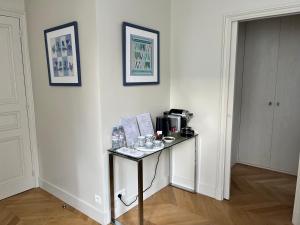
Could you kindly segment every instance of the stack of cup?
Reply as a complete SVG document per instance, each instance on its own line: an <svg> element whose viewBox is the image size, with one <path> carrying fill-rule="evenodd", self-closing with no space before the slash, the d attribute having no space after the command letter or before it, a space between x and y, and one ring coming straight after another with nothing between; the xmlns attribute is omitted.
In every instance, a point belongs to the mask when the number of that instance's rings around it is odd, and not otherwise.
<svg viewBox="0 0 300 225"><path fill-rule="evenodd" d="M153 147L157 148L161 147L162 141L158 140L155 140L155 136L151 134L144 136L139 136L138 139L138 146L141 147L145 147L149 149L152 149Z"/></svg>

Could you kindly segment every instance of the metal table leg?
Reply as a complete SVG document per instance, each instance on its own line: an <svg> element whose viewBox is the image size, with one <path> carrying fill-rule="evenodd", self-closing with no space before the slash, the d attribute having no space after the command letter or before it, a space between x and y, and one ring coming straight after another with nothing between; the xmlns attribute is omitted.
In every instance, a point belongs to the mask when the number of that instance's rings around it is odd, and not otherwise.
<svg viewBox="0 0 300 225"><path fill-rule="evenodd" d="M110 197L111 215L111 223L114 224L115 224L116 220L115 215L115 209L114 192L114 158L113 154L109 154L109 172L110 190Z"/></svg>
<svg viewBox="0 0 300 225"><path fill-rule="evenodd" d="M141 161L138 161L138 200L139 218L139 225L143 225L144 223L144 216L143 199L143 160L139 160Z"/></svg>

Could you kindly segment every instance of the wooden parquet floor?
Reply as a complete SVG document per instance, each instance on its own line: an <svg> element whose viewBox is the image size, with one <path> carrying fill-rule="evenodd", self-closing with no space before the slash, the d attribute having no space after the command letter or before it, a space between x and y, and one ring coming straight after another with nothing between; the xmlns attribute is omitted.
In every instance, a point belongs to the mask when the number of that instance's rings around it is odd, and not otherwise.
<svg viewBox="0 0 300 225"><path fill-rule="evenodd" d="M145 201L145 215L146 225L291 225L296 184L296 177L243 165L238 164L233 168L232 173L231 197L230 201L218 201L211 198L200 195L196 195L173 187L167 187L162 190ZM137 209L136 207L119 218L119 221L126 225L133 225L137 224Z"/></svg>
<svg viewBox="0 0 300 225"><path fill-rule="evenodd" d="M99 225L96 222L74 209L68 206L67 208L63 208L64 203L60 200L51 195L39 188L37 188L0 201L0 225Z"/></svg>
<svg viewBox="0 0 300 225"><path fill-rule="evenodd" d="M232 175L232 189L231 200L221 202L205 196L194 194L172 187L167 187L162 190L145 201L145 225L292 225L291 221L293 208L294 195L296 184L296 177L247 166L241 165L237 165L233 168ZM63 202L44 191L40 189L34 189L1 201L0 202L0 225L96 225L98 224L73 208L68 207L65 209L62 208ZM137 209L136 207L131 210L118 219L125 225L137 225Z"/></svg>

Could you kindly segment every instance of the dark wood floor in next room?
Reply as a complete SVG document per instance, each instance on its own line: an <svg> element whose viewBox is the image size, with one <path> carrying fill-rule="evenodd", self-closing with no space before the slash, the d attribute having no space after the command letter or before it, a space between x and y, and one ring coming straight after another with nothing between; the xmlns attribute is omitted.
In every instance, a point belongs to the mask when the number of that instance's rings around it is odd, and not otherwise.
<svg viewBox="0 0 300 225"><path fill-rule="evenodd" d="M173 187L167 187L162 190L145 201L145 225L293 225L291 223L296 183L296 177L247 166L241 165L237 165L233 168L232 175L232 192L230 201L218 201L208 197L183 191ZM98 224L73 208L62 209L63 202L40 189L34 189L7 199L0 201L0 225L96 225ZM118 219L125 225L137 225L137 209L136 207L131 210Z"/></svg>

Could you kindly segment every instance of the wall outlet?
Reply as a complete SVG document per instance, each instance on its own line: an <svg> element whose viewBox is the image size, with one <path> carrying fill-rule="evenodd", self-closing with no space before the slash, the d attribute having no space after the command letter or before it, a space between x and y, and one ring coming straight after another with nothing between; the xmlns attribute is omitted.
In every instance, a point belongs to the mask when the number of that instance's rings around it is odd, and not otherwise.
<svg viewBox="0 0 300 225"><path fill-rule="evenodd" d="M99 195L95 194L95 202L99 205L103 204L102 203L101 197Z"/></svg>
<svg viewBox="0 0 300 225"><path fill-rule="evenodd" d="M115 199L118 200L119 200L118 195L121 194L123 199L124 199L124 198L126 194L126 190L124 189L123 189L119 190L119 191L115 193Z"/></svg>

